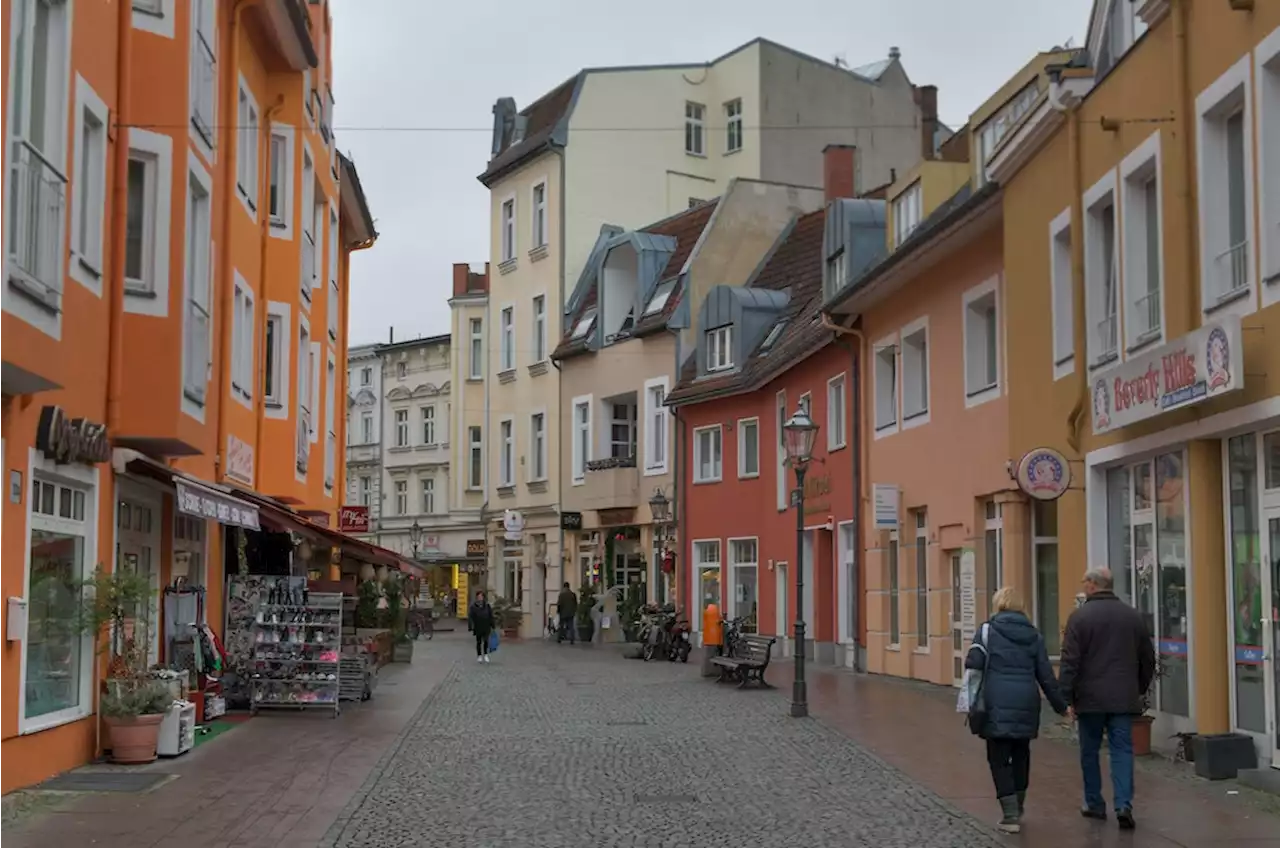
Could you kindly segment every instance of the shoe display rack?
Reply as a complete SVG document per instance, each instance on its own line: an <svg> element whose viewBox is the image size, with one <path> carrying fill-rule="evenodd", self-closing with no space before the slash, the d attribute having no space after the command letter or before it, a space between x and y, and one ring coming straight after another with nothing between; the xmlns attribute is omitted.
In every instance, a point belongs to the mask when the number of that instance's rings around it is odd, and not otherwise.
<svg viewBox="0 0 1280 848"><path fill-rule="evenodd" d="M342 673L340 658L342 595L335 593L312 593L292 587L282 580L278 589L270 590L253 623L253 657L251 677L251 713L256 714L260 709L275 708L307 709L315 708L332 710L335 717L340 714L339 697Z"/></svg>

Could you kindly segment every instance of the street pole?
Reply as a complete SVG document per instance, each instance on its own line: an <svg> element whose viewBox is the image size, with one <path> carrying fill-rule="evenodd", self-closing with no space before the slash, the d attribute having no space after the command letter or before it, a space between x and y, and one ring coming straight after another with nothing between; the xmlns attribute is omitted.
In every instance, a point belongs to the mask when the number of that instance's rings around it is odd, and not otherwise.
<svg viewBox="0 0 1280 848"><path fill-rule="evenodd" d="M796 648L794 658L795 664L791 710L791 717L808 717L807 688L805 677L805 634L804 611L804 479L806 470L803 464L795 463L795 470L797 482L795 502L796 512L797 551L795 569L796 615L794 628Z"/></svg>

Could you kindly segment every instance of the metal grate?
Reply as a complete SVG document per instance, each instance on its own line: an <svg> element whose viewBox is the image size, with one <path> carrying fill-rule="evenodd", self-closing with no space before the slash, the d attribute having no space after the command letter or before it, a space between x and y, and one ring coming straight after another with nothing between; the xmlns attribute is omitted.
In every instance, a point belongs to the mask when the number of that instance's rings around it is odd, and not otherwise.
<svg viewBox="0 0 1280 848"><path fill-rule="evenodd" d="M101 772L73 772L57 776L35 787L36 791L136 793L146 792L171 779L172 775L153 773L139 773L127 771L105 771Z"/></svg>

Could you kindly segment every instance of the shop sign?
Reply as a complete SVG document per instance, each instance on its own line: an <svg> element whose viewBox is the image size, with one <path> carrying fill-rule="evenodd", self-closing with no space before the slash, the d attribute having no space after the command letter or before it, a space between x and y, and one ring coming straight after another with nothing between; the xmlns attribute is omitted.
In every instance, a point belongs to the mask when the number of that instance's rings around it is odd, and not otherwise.
<svg viewBox="0 0 1280 848"><path fill-rule="evenodd" d="M228 477L244 483L252 484L253 480L254 454L254 447L235 436L229 434L227 442L227 462L226 473Z"/></svg>
<svg viewBox="0 0 1280 848"><path fill-rule="evenodd" d="M328 528L330 525L330 515L326 512L310 512L304 514L312 523L318 526Z"/></svg>
<svg viewBox="0 0 1280 848"><path fill-rule="evenodd" d="M216 520L224 525L237 526L254 530L260 529L258 509L250 504L228 497L209 489L195 487L180 480L175 480L177 509L182 513L197 517Z"/></svg>
<svg viewBox="0 0 1280 848"><path fill-rule="evenodd" d="M1065 493L1071 483L1071 474L1068 460L1060 453L1050 448L1036 448L1026 453L1019 462L1016 471L1016 479L1023 492L1035 499L1045 501L1055 500Z"/></svg>
<svg viewBox="0 0 1280 848"><path fill-rule="evenodd" d="M1202 402L1207 399L1243 388L1244 381L1240 318L1234 317L1209 323L1173 342L1127 360L1095 375L1092 384L1093 433L1101 434L1142 421L1163 413Z"/></svg>
<svg viewBox="0 0 1280 848"><path fill-rule="evenodd" d="M346 533L369 533L369 507L362 505L342 505L339 510L339 531Z"/></svg>
<svg viewBox="0 0 1280 848"><path fill-rule="evenodd" d="M631 507L603 509L597 511L598 522L601 527L613 527L633 525L635 517L635 509Z"/></svg>
<svg viewBox="0 0 1280 848"><path fill-rule="evenodd" d="M466 552L467 556L472 557L478 556L482 557L487 555L487 543L485 539L469 539L466 543Z"/></svg>
<svg viewBox="0 0 1280 848"><path fill-rule="evenodd" d="M976 556L974 549L962 549L960 563L960 623L962 636L967 651L967 646L973 639L977 624Z"/></svg>
<svg viewBox="0 0 1280 848"><path fill-rule="evenodd" d="M873 511L876 528L880 530L894 530L898 529L899 493L897 485L885 484L873 484Z"/></svg>
<svg viewBox="0 0 1280 848"><path fill-rule="evenodd" d="M561 529L565 530L576 531L581 530L583 525L583 517L581 512L576 512L571 511L567 512L561 512Z"/></svg>
<svg viewBox="0 0 1280 848"><path fill-rule="evenodd" d="M93 464L109 461L111 455L106 426L82 418L68 419L60 406L44 406L41 411L36 438L36 447L48 458L60 464L76 463Z"/></svg>
<svg viewBox="0 0 1280 848"><path fill-rule="evenodd" d="M521 541L525 525L525 521L522 514L516 510L505 510L503 518L504 539L508 541Z"/></svg>

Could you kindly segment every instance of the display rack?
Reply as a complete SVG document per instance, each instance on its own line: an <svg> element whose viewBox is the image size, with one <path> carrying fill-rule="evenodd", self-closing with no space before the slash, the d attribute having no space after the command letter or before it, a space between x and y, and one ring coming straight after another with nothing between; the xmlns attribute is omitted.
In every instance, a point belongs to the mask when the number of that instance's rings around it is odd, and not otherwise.
<svg viewBox="0 0 1280 848"><path fill-rule="evenodd" d="M254 715L261 709L297 709L318 708L332 710L335 717L340 713L339 694L341 683L340 642L342 595L335 593L309 593L282 580L261 605L253 624L253 665L251 675L251 711Z"/></svg>

